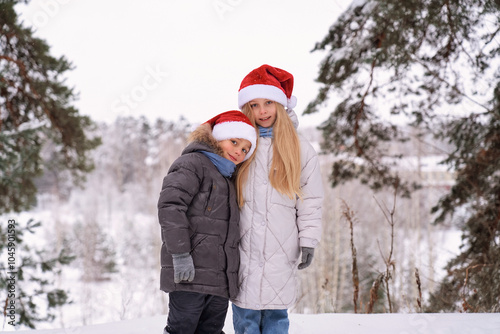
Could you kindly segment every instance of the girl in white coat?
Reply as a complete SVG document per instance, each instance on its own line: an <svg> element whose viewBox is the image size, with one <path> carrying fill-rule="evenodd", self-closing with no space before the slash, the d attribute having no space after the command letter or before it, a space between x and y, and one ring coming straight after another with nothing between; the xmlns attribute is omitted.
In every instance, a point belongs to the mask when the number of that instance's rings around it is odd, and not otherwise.
<svg viewBox="0 0 500 334"><path fill-rule="evenodd" d="M321 208L323 197L323 190L317 153L307 140L298 135L296 128L298 124L296 116L292 109L296 104L296 98L292 96L293 76L284 70L267 65L263 65L249 73L242 81L238 95L239 105L243 112L259 130L260 135L256 151L249 164L240 169L236 183L240 208L240 267L239 272L240 292L233 300L233 320L235 333L288 333L289 324L287 309L293 305L297 298L298 284L296 274L297 269L304 269L311 264L315 248L319 243L321 236Z"/></svg>

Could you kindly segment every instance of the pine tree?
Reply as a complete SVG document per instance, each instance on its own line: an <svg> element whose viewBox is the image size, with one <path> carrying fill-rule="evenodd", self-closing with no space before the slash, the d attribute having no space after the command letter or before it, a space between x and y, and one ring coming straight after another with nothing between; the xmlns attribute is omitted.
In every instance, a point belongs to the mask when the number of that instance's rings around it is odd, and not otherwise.
<svg viewBox="0 0 500 334"><path fill-rule="evenodd" d="M0 255L7 260L0 263L0 298L2 305L3 324L2 329L8 324L13 328L22 325L35 329L35 323L54 320L53 309L69 303L69 297L65 291L54 286L54 276L60 270L60 266L69 264L74 258L64 246L56 255L48 254L48 250L41 250L34 247L27 240L42 224L31 219L25 223L21 223L14 219L9 219L5 225L0 225Z"/></svg>
<svg viewBox="0 0 500 334"><path fill-rule="evenodd" d="M51 168L60 172L69 172L77 185L93 167L88 153L100 144L100 138L88 138L87 133L95 126L89 117L81 116L71 104L76 98L74 91L65 85L63 75L73 67L64 57L56 58L50 55L48 46L44 41L33 36L33 29L24 27L19 21L14 6L28 1L0 1L0 214L6 214L28 210L36 204L36 192L35 180L42 172L44 164L42 150L45 145L52 145ZM33 328L37 322L54 320L54 316L51 310L68 302L68 297L65 291L52 287L53 280L59 267L67 264L74 258L66 253L66 248L56 250L57 254L53 255L36 248L25 239L41 224L30 221L25 224L4 216L6 224L0 225L0 257L9 259L8 263L0 262L0 299L2 303L3 319L11 325L23 325Z"/></svg>
<svg viewBox="0 0 500 334"><path fill-rule="evenodd" d="M55 145L57 154L51 164L57 165L59 170L69 170L77 183L83 181L85 173L89 172L93 166L88 156L90 151L100 143L99 138L88 139L86 132L94 126L89 117L79 115L78 111L71 104L76 98L74 91L65 85L63 76L65 72L72 69L71 63L63 57L55 58L49 54L49 47L44 41L33 36L33 29L24 27L19 21L14 6L21 1L2 1L0 5L0 212L18 212L29 209L36 203L34 179L41 174L43 161L41 154L42 145L50 141Z"/></svg>
<svg viewBox="0 0 500 334"><path fill-rule="evenodd" d="M454 186L432 209L438 223L449 220L463 228L463 244L460 254L448 263L448 275L431 298L429 310L499 312L500 299L500 85L499 66L500 2L491 0L412 0L406 1L384 0L364 0L354 2L331 27L322 41L317 43L313 51L325 53L317 79L321 86L316 98L309 105L304 113L312 113L331 104L333 94L341 100L321 127L324 139L323 150L337 155L330 177L333 187L353 179L358 179L375 190L386 188L400 189L400 195L409 196L419 186L402 178L397 172L398 163L408 152L390 153L388 144L395 141L405 142L410 134L431 135L453 147L443 161L457 176Z"/></svg>

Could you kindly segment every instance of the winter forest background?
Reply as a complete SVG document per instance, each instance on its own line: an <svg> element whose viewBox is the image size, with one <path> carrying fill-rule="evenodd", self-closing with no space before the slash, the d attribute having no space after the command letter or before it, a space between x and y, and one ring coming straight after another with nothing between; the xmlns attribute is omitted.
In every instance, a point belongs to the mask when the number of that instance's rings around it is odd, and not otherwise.
<svg viewBox="0 0 500 334"><path fill-rule="evenodd" d="M323 238L310 268L300 272L301 296L291 313L375 313L500 312L500 140L499 1L427 1L355 0L318 40L313 51L322 55L317 77L318 91L302 113L311 115L327 109L330 115L317 127L299 127L299 132L313 143L320 154L325 194L323 209ZM76 96L62 78L72 67L67 58L50 56L50 48L17 21L16 4L24 1L0 1L0 302L4 305L2 330L10 322L10 305L15 305L17 328L70 327L168 314L168 296L159 290L159 265L160 239L156 205L163 176L185 146L187 137L194 125L182 117L176 120L135 116L117 117L113 122L96 122L73 107Z"/></svg>
<svg viewBox="0 0 500 334"><path fill-rule="evenodd" d="M185 146L190 127L185 121L169 122L161 120L151 123L146 118L118 118L112 125L100 124L94 134L102 137L102 144L91 153L96 167L88 176L83 188L76 188L63 173L48 170L36 183L39 191L37 208L21 215L20 223L34 217L43 223L31 241L47 252L47 256L56 257L64 247L77 258L54 277L54 285L69 292L69 299L74 303L58 308L55 321L63 325L80 323L85 325L104 322L138 318L168 313L167 296L159 290L159 254L161 243L159 239L156 204L163 176ZM301 298L293 312L308 313L353 312L352 261L349 223L342 211L353 210L354 242L357 250L360 294L358 303L361 313L365 313L370 299L369 291L380 272L386 271L384 260L390 249L391 229L384 217L383 209L392 208L394 198L391 193L375 194L357 181L334 189L328 185L328 174L333 155L321 155L322 171L325 179L324 236L314 260L314 265L300 273L302 282ZM415 153L402 168L411 176L425 183L425 187L412 199L397 199L395 216L393 261L395 269L390 283L394 312L419 312L418 299L425 299L444 275L443 268L448 258L457 251L459 243L459 230L455 225L433 226L427 213L431 205L450 187L452 175L435 163L440 160L439 147L423 153L415 141L398 149ZM301 131L313 142L320 140L318 131L312 128ZM388 307L381 293L381 301L375 305L375 312L388 312ZM415 274L417 268L419 272L423 297L419 297ZM48 161L52 153L48 147L43 153ZM417 159L422 167L418 170Z"/></svg>

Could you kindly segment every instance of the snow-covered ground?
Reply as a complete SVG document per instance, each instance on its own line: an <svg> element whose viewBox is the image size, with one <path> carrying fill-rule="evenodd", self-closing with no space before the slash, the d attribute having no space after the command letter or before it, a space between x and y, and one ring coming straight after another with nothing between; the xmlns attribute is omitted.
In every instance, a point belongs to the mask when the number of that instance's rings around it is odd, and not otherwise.
<svg viewBox="0 0 500 334"><path fill-rule="evenodd" d="M336 313L332 314L290 314L290 334L332 334L339 333L360 334L368 333L401 334L419 333L432 334L491 334L500 333L500 313L479 313L473 314L469 313L427 314L423 313L407 314L345 314ZM161 334L165 324L166 316L155 316L146 318L110 323L62 329L32 330L16 331L20 334L107 334L111 333L122 334L145 333L151 334L156 333ZM229 310L224 330L225 334L233 334L231 315Z"/></svg>

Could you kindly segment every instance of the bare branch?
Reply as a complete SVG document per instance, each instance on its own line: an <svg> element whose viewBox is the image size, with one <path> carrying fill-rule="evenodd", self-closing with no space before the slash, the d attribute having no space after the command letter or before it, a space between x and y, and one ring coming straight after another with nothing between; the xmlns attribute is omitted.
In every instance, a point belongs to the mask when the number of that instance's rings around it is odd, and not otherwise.
<svg viewBox="0 0 500 334"><path fill-rule="evenodd" d="M349 224L350 230L350 240L352 256L352 268L353 294L354 312L357 313L359 292L359 278L357 266L357 253L356 249L354 245L353 228L354 223L354 213L349 207L347 203L342 199L343 207L342 213L344 217L345 217Z"/></svg>

